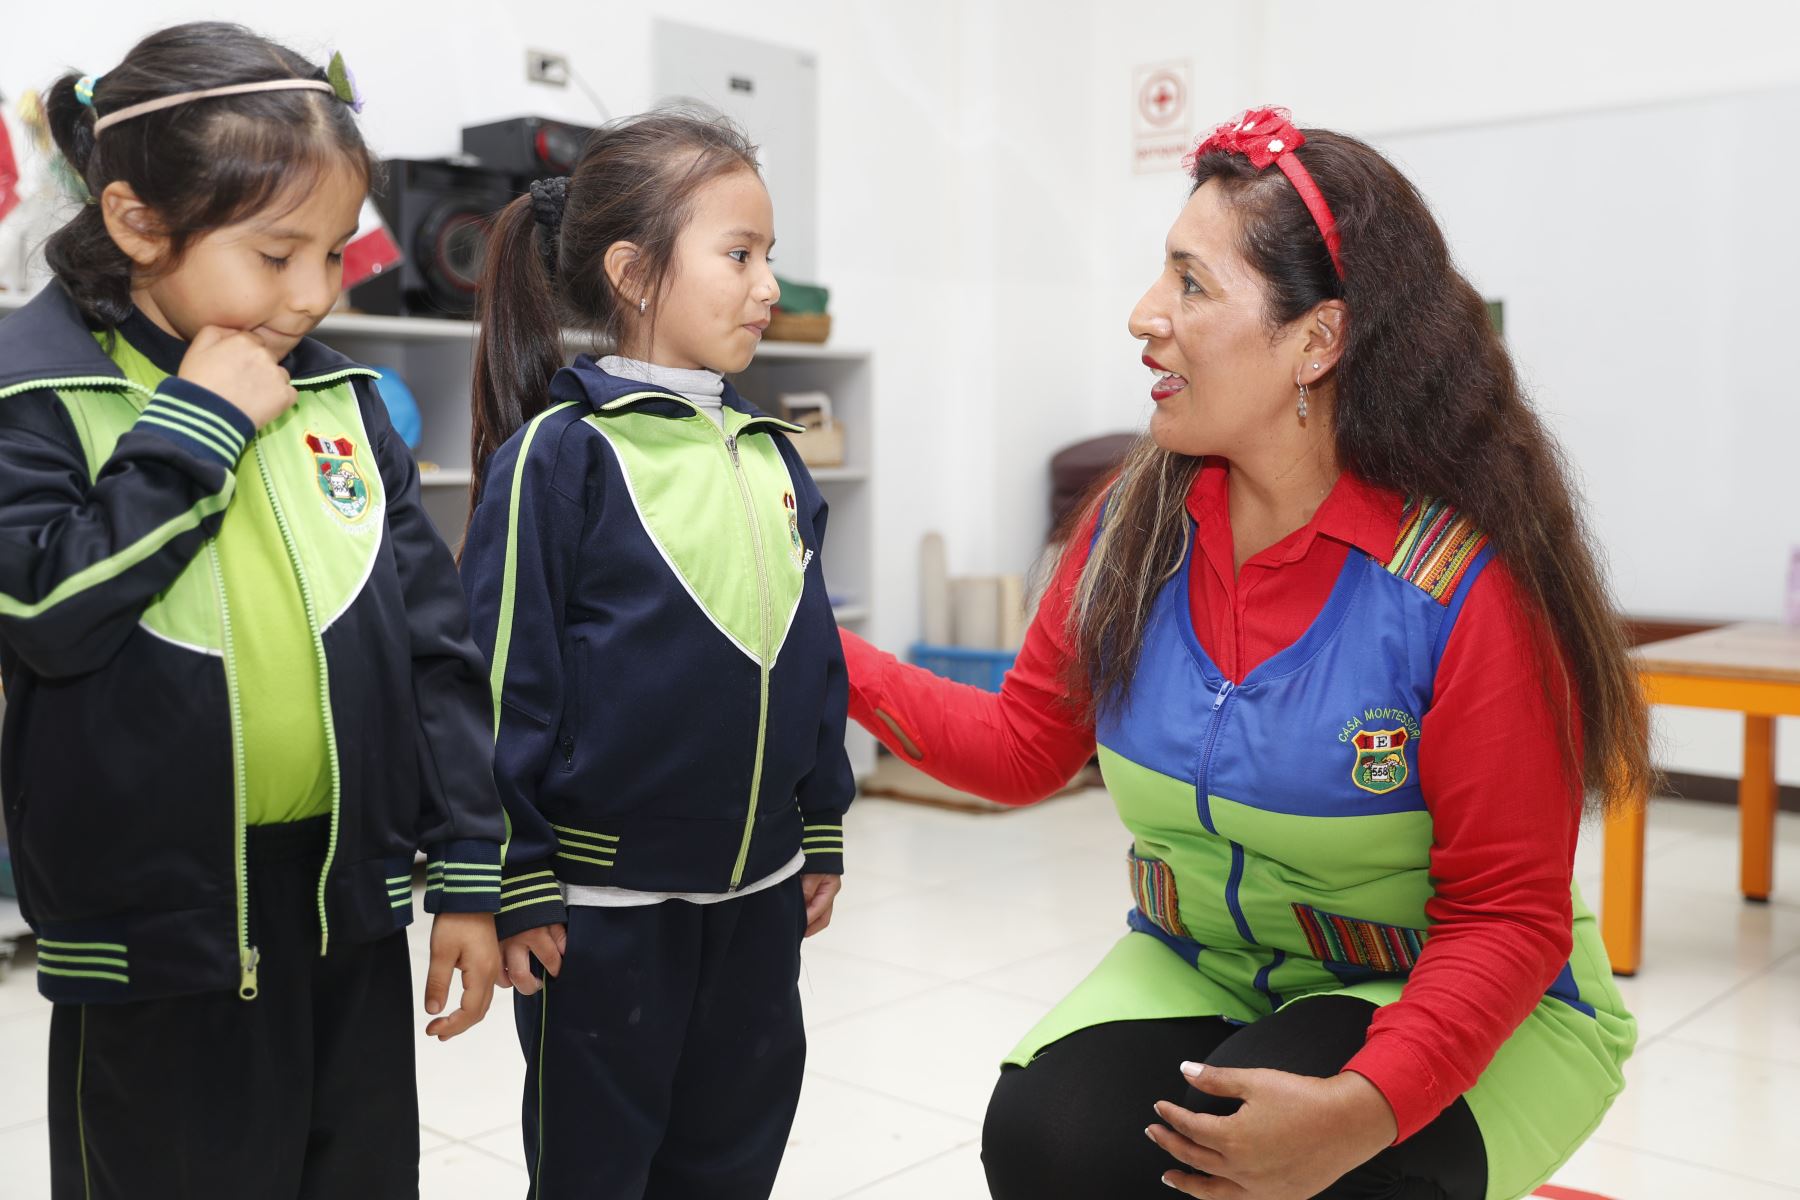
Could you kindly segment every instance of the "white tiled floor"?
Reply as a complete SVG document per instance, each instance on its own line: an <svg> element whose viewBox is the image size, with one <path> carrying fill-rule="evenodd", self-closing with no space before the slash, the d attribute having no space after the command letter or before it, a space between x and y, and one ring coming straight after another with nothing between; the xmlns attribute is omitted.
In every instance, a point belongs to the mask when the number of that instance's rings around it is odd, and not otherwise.
<svg viewBox="0 0 1800 1200"><path fill-rule="evenodd" d="M1118 935L1129 899L1121 858L1125 841L1104 794L1082 793L1017 813L971 816L877 800L860 801L847 819L851 872L832 929L807 944L804 985L811 1041L807 1087L776 1194L782 1200L974 1200L985 1195L977 1149L981 1116L998 1060L1047 1007L1080 979ZM1594 1138L1558 1176L1557 1182L1625 1200L1773 1200L1800 1195L1800 818L1781 817L1778 896L1771 905L1747 906L1736 893L1736 815L1731 809L1663 800L1651 814L1645 968L1621 986L1643 1022L1640 1050L1628 1068L1630 1086ZM503 997L488 1021L455 1043L419 1043L424 1196L429 1200L523 1196L525 1181L518 1120L521 1061ZM46 1196L44 1054L49 1008L35 999L28 970L0 980L0 1197ZM1591 902L1598 902L1598 837L1583 842L1577 870ZM415 966L422 975L426 923L414 935Z"/></svg>

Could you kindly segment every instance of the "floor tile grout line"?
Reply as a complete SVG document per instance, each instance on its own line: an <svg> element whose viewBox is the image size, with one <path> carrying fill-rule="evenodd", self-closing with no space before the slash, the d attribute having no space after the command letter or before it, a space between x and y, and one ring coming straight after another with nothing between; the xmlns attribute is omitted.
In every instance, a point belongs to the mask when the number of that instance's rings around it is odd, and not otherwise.
<svg viewBox="0 0 1800 1200"><path fill-rule="evenodd" d="M441 1134L453 1141L471 1144L480 1139L486 1138L505 1131L516 1129L520 1126L520 1122L515 1120L501 1125L495 1126L473 1134L460 1136Z"/></svg>
<svg viewBox="0 0 1800 1200"><path fill-rule="evenodd" d="M966 986L987 994L1042 1007L1057 1003L980 983L977 979L993 972L1023 965L1028 962L1072 948L1075 942L1030 958L984 970L980 976L951 977L931 975L933 982L916 992L880 1000L863 1008L808 1024L808 1031L823 1031L852 1020L920 999L946 987ZM865 962L920 974L915 968L903 968L877 960L858 959Z"/></svg>
<svg viewBox="0 0 1800 1200"><path fill-rule="evenodd" d="M982 986L977 981L997 972L1014 970L1027 967L1049 957L1065 953L1080 943L1072 942L1066 945L1042 952L1017 962L985 970L978 975L968 977L966 981ZM1121 922L1118 932L1096 933L1090 936L1096 941L1103 937L1110 938L1114 945L1130 930L1127 924ZM1101 950L1101 958L1108 952L1110 948Z"/></svg>
<svg viewBox="0 0 1800 1200"><path fill-rule="evenodd" d="M1784 1068L1800 1070L1800 1057L1778 1057L1766 1054L1759 1054L1697 1041L1673 1035L1666 1030L1659 1038L1659 1044L1680 1046L1691 1050L1749 1060L1761 1064L1770 1064Z"/></svg>
<svg viewBox="0 0 1800 1200"><path fill-rule="evenodd" d="M526 1172L527 1168L513 1161L464 1139L455 1139L445 1145L426 1152L422 1156L438 1154L456 1147L467 1149L522 1173Z"/></svg>
<svg viewBox="0 0 1800 1200"><path fill-rule="evenodd" d="M972 881L960 875L924 880L902 878L877 871L876 874L885 881L905 884L907 889L867 903L867 907L873 909L889 904L896 900L950 890L967 885ZM1039 849L1019 858L996 862L989 860L982 862L982 870L1010 870L1016 868L1043 865L1046 861L1071 852L1064 849ZM845 875L846 895L854 882L853 869L847 869Z"/></svg>
<svg viewBox="0 0 1800 1200"><path fill-rule="evenodd" d="M846 1079L830 1073L820 1071L808 1073L807 1078L821 1079L904 1105L922 1112L972 1126L978 1130L982 1122L978 1119L972 1119L962 1114L954 1113L876 1088L862 1082Z"/></svg>
<svg viewBox="0 0 1800 1200"><path fill-rule="evenodd" d="M858 1186L851 1191L839 1195L835 1200L848 1200L852 1197L863 1194L881 1185L910 1172L939 1161L959 1152L971 1145L979 1145L981 1138L977 1137L960 1142L950 1148L907 1165L879 1178Z"/></svg>
<svg viewBox="0 0 1800 1200"><path fill-rule="evenodd" d="M48 1115L40 1117L32 1118L9 1125L0 1126L0 1136L20 1131L38 1125L48 1125Z"/></svg>
<svg viewBox="0 0 1800 1200"><path fill-rule="evenodd" d="M1627 1143L1617 1141L1605 1136L1596 1135L1588 1140L1634 1156L1639 1156L1693 1168L1729 1178L1759 1184L1799 1195L1800 1190L1785 1183L1693 1160L1646 1149Z"/></svg>
<svg viewBox="0 0 1800 1200"><path fill-rule="evenodd" d="M942 975L913 966L907 966L871 957L853 950L845 950L833 945L818 948L823 952L851 959L860 964L878 966L920 976L924 978L947 982L954 981L954 977ZM802 962L805 963L805 949L803 944Z"/></svg>
<svg viewBox="0 0 1800 1200"><path fill-rule="evenodd" d="M1021 966L1038 958L1068 950L1091 936L1099 936L1090 932L1077 935L1070 940L1032 953L1020 958L986 965L975 975L944 975L924 970L916 966L897 963L854 951L832 948L832 953L855 959L865 963L932 977L944 983L959 983L970 982L978 976Z"/></svg>
<svg viewBox="0 0 1800 1200"><path fill-rule="evenodd" d="M1783 966L1790 960L1800 961L1800 946L1779 956L1759 970L1752 973L1663 1030L1647 1041L1655 1041L1672 1035L1746 988Z"/></svg>
<svg viewBox="0 0 1800 1200"><path fill-rule="evenodd" d="M833 950L833 954L844 954L845 959L852 959L865 966L885 966L891 970L908 973L929 981L921 991L930 991L934 988L940 988L945 984L957 984L961 981L952 975L937 975L931 972L923 972L914 966L901 966L897 963L888 963L882 959L872 959L866 955L854 954ZM872 1011L878 1007L886 1007L904 1000L912 1000L911 994L894 999L882 1000L861 1011ZM806 994L804 990L801 994L801 1006L806 1007ZM833 1016L831 1024L840 1018ZM805 957L801 957L801 963L805 963ZM805 975L801 975L801 979L806 979Z"/></svg>
<svg viewBox="0 0 1800 1200"><path fill-rule="evenodd" d="M1038 997L1007 989L990 984L977 982L973 980L962 981L968 986L992 996L1022 1002L1044 1008L1054 1007L1060 1000L1045 1001Z"/></svg>

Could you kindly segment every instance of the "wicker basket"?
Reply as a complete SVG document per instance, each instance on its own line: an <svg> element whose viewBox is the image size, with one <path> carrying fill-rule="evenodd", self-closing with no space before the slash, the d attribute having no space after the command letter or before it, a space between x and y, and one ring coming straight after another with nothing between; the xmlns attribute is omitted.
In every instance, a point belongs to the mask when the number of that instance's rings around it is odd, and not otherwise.
<svg viewBox="0 0 1800 1200"><path fill-rule="evenodd" d="M766 340L818 343L827 341L831 328L831 316L827 314L800 314L777 311L772 315L770 324L764 335Z"/></svg>

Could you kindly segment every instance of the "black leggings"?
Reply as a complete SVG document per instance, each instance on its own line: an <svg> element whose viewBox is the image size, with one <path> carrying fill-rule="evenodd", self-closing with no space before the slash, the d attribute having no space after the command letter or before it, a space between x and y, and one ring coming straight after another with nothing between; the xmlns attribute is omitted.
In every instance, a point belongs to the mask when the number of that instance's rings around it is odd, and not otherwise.
<svg viewBox="0 0 1800 1200"><path fill-rule="evenodd" d="M1322 996L1296 1004L1253 1024L1239 1027L1214 1017L1115 1022L1085 1029L1051 1044L1028 1068L1004 1067L991 1099L984 1127L982 1157L993 1200L1157 1200L1174 1195L1160 1181L1165 1170L1186 1168L1145 1137L1155 1101L1170 1100L1197 1111L1229 1116L1241 1103L1189 1089L1178 1068L1184 1059L1235 1068L1266 1068L1322 1078L1333 1076L1362 1048L1376 1006L1355 997ZM1486 1154L1480 1131L1465 1101L1459 1098L1430 1124L1400 1145L1388 1148L1320 1194L1321 1200L1482 1200L1486 1189Z"/></svg>

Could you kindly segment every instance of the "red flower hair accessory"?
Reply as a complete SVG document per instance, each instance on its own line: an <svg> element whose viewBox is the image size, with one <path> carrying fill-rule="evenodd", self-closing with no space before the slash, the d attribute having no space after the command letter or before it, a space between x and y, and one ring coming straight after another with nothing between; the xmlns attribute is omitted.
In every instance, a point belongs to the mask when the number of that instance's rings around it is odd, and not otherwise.
<svg viewBox="0 0 1800 1200"><path fill-rule="evenodd" d="M1340 239L1335 220L1321 192L1307 170L1294 153L1306 140L1304 134L1293 125L1289 111L1278 107L1263 107L1246 111L1232 120L1219 125L1197 143L1195 148L1184 160L1184 168L1191 172L1198 159L1207 153L1220 152L1245 156L1259 172L1274 164L1288 177L1319 229L1340 280L1345 278L1340 255Z"/></svg>

